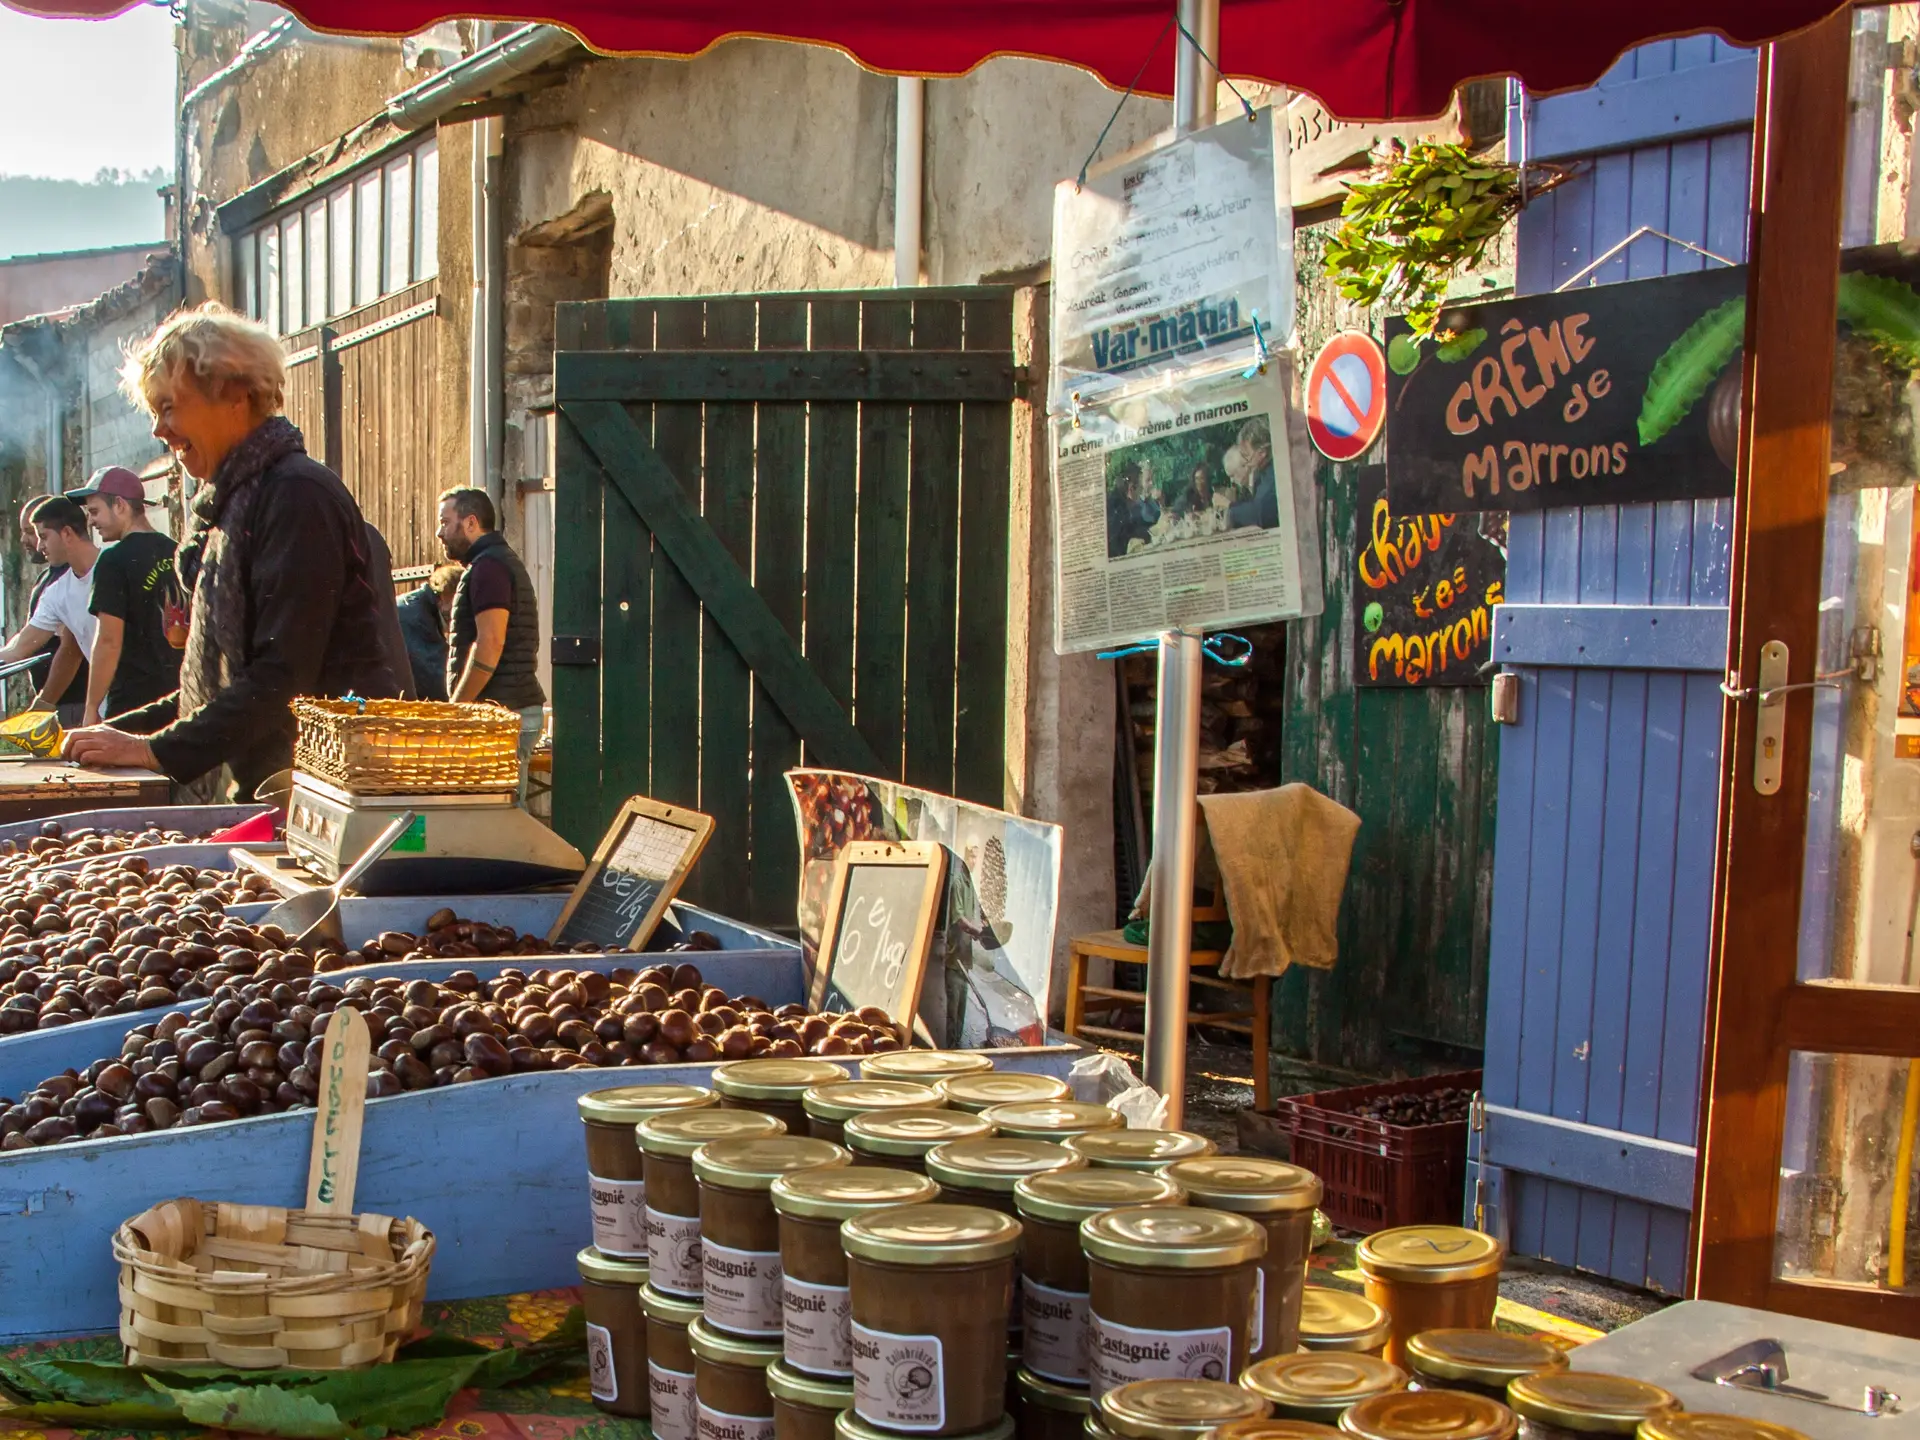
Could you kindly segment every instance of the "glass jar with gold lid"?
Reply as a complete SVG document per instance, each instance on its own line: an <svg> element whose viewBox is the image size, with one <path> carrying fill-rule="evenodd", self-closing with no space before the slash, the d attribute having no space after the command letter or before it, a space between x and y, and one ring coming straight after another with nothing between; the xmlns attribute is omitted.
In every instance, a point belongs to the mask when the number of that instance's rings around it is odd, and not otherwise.
<svg viewBox="0 0 1920 1440"><path fill-rule="evenodd" d="M1209 1433L1207 1440L1340 1440L1342 1432L1330 1425L1275 1416L1264 1419L1248 1419L1228 1422Z"/></svg>
<svg viewBox="0 0 1920 1440"><path fill-rule="evenodd" d="M1514 1440L1518 1420L1508 1406L1466 1391L1430 1391L1399 1391L1358 1402L1342 1414L1338 1428L1360 1440Z"/></svg>
<svg viewBox="0 0 1920 1440"><path fill-rule="evenodd" d="M649 1285L639 1291L639 1306L645 1320L650 1424L656 1440L695 1440L696 1428L695 1363L689 1335L690 1326L701 1317L701 1301L668 1295Z"/></svg>
<svg viewBox="0 0 1920 1440"><path fill-rule="evenodd" d="M1060 1142L1084 1157L1093 1168L1156 1171L1169 1163L1214 1154L1217 1148L1209 1138L1192 1132L1148 1129L1106 1129L1070 1135Z"/></svg>
<svg viewBox="0 0 1920 1440"><path fill-rule="evenodd" d="M1124 1117L1107 1106L1067 1100L1016 1102L992 1106L979 1113L993 1125L996 1135L1061 1142L1074 1135L1125 1129Z"/></svg>
<svg viewBox="0 0 1920 1440"><path fill-rule="evenodd" d="M704 1315L709 1325L732 1335L760 1339L779 1339L783 1334L783 1299L779 1220L770 1191L778 1178L798 1171L849 1166L851 1158L846 1149L820 1139L785 1135L764 1138L717 1140L698 1149L691 1161L699 1185Z"/></svg>
<svg viewBox="0 0 1920 1440"><path fill-rule="evenodd" d="M1086 1168L1086 1161L1057 1143L995 1136L983 1139L952 1142L929 1151L925 1158L926 1174L941 1185L948 1198L958 1203L986 1206L1013 1215L1013 1189L1019 1180L1031 1175Z"/></svg>
<svg viewBox="0 0 1920 1440"><path fill-rule="evenodd" d="M1020 1071L996 1071L948 1077L940 1081L938 1086L950 1107L976 1114L996 1105L1032 1102L1054 1102L1073 1099L1071 1087L1063 1080L1056 1077Z"/></svg>
<svg viewBox="0 0 1920 1440"><path fill-rule="evenodd" d="M723 1063L714 1068L710 1080L723 1108L759 1111L781 1119L790 1134L806 1135L809 1121L802 1104L805 1091L813 1086L842 1082L852 1078L844 1066L819 1057L748 1059Z"/></svg>
<svg viewBox="0 0 1920 1440"><path fill-rule="evenodd" d="M858 1163L890 1166L925 1174L925 1155L939 1146L958 1141L990 1138L993 1128L976 1114L950 1109L876 1111L853 1116L845 1122L843 1143L855 1153Z"/></svg>
<svg viewBox="0 0 1920 1440"><path fill-rule="evenodd" d="M644 1170L635 1132L638 1125L653 1116L712 1106L717 1101L713 1092L703 1086L662 1084L613 1087L584 1094L576 1101L585 1133L593 1245L601 1254L620 1258L645 1260L646 1252Z"/></svg>
<svg viewBox="0 0 1920 1440"><path fill-rule="evenodd" d="M1642 1421L1636 1430L1640 1440L1809 1440L1804 1433L1786 1426L1747 1417L1705 1412L1670 1410L1655 1414Z"/></svg>
<svg viewBox="0 0 1920 1440"><path fill-rule="evenodd" d="M811 1136L844 1144L843 1132L846 1121L859 1114L906 1110L940 1109L945 1100L933 1086L915 1082L886 1079L864 1079L838 1082L811 1087L803 1093L802 1100Z"/></svg>
<svg viewBox="0 0 1920 1440"><path fill-rule="evenodd" d="M1566 1351L1545 1338L1490 1330L1453 1328L1422 1331L1407 1340L1406 1361L1417 1389L1446 1389L1471 1391L1505 1403L1509 1382L1525 1376L1567 1368Z"/></svg>
<svg viewBox="0 0 1920 1440"><path fill-rule="evenodd" d="M783 1360L770 1364L766 1371L766 1380L773 1402L776 1440L833 1440L835 1420L840 1413L850 1408L853 1402L851 1380L838 1380L802 1373Z"/></svg>
<svg viewBox="0 0 1920 1440"><path fill-rule="evenodd" d="M865 1421L852 1409L841 1413L835 1420L835 1434L838 1440L899 1440L898 1435L875 1426ZM1011 1414L1003 1414L998 1420L977 1431L951 1435L946 1440L1014 1440L1016 1426Z"/></svg>
<svg viewBox="0 0 1920 1440"><path fill-rule="evenodd" d="M665 1294L698 1297L703 1288L699 1187L692 1170L692 1155L710 1141L771 1137L783 1134L786 1126L777 1118L754 1112L705 1108L657 1116L641 1124L636 1132L647 1186L646 1217L648 1260L652 1286Z"/></svg>
<svg viewBox="0 0 1920 1440"><path fill-rule="evenodd" d="M1504 1250L1499 1241L1481 1232L1451 1225L1419 1225L1383 1230L1365 1238L1356 1250L1356 1262L1364 1277L1366 1295L1386 1311L1392 1329L1383 1353L1387 1359L1404 1364L1406 1343L1420 1331L1444 1328L1492 1329Z"/></svg>
<svg viewBox="0 0 1920 1440"><path fill-rule="evenodd" d="M1389 1322L1383 1309L1363 1295L1320 1286L1303 1286L1299 1341L1299 1348L1304 1351L1379 1354L1389 1335Z"/></svg>
<svg viewBox="0 0 1920 1440"><path fill-rule="evenodd" d="M1633 1434L1644 1419L1680 1408L1678 1399L1664 1388L1639 1379L1596 1372L1567 1369L1550 1369L1514 1379L1508 1387L1507 1403L1520 1419L1520 1434L1533 1440L1579 1440L1583 1437Z"/></svg>
<svg viewBox="0 0 1920 1440"><path fill-rule="evenodd" d="M1086 1325L1089 1285L1088 1262L1080 1244L1080 1224L1086 1219L1107 1210L1128 1206L1184 1204L1184 1194L1177 1184L1159 1175L1112 1170L1075 1169L1023 1177L1014 1186L1013 1202L1024 1228L1020 1259L1023 1365L1040 1378L1072 1385L1087 1384Z"/></svg>
<svg viewBox="0 0 1920 1440"><path fill-rule="evenodd" d="M775 1413L766 1373L780 1357L779 1345L724 1334L702 1318L689 1325L688 1338L694 1358L696 1431L698 1436L727 1436L731 1440L774 1440Z"/></svg>
<svg viewBox="0 0 1920 1440"><path fill-rule="evenodd" d="M861 1058L860 1077L871 1079L895 1079L930 1084L950 1077L991 1072L995 1066L989 1057L978 1052L947 1050L903 1049Z"/></svg>
<svg viewBox="0 0 1920 1440"><path fill-rule="evenodd" d="M1251 1348L1254 1358L1291 1353L1297 1348L1301 1297L1312 1240L1314 1210L1324 1193L1320 1180L1308 1170L1275 1160L1239 1155L1203 1157L1172 1162L1163 1173L1187 1190L1192 1205L1244 1214L1267 1231L1267 1247L1262 1263L1263 1304L1261 1329Z"/></svg>
<svg viewBox="0 0 1920 1440"><path fill-rule="evenodd" d="M1046 1379L1023 1367L1016 1373L1016 1428L1022 1440L1081 1440L1093 1404L1085 1386L1064 1384Z"/></svg>
<svg viewBox="0 0 1920 1440"><path fill-rule="evenodd" d="M649 1412L646 1323L639 1304L639 1293L649 1278L644 1264L607 1257L591 1246L580 1251L575 1259L580 1278L590 1366L590 1393L593 1404L606 1412L631 1418L645 1417Z"/></svg>
<svg viewBox="0 0 1920 1440"><path fill-rule="evenodd" d="M1096 1413L1099 1425L1119 1440L1199 1440L1221 1425L1240 1420L1264 1418L1269 1412L1265 1400L1232 1384L1214 1380L1162 1378L1137 1381L1114 1388L1098 1398Z"/></svg>
<svg viewBox="0 0 1920 1440"><path fill-rule="evenodd" d="M1302 1352L1268 1358L1249 1365L1239 1378L1240 1385L1268 1400L1277 1416L1333 1425L1349 1407L1363 1400L1405 1389L1408 1377L1401 1368L1371 1355Z"/></svg>

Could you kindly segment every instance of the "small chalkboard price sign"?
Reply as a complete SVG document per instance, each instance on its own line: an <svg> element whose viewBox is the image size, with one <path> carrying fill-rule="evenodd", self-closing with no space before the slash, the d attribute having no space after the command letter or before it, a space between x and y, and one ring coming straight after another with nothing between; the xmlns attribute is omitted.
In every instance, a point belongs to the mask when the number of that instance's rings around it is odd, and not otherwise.
<svg viewBox="0 0 1920 1440"><path fill-rule="evenodd" d="M568 946L590 941L610 949L642 949L711 836L715 822L706 814L634 796L621 808L546 939Z"/></svg>
<svg viewBox="0 0 1920 1440"><path fill-rule="evenodd" d="M810 1004L816 1010L877 1006L901 1023L911 1023L916 1013L946 870L946 850L934 842L862 842L850 843L837 855L810 986Z"/></svg>

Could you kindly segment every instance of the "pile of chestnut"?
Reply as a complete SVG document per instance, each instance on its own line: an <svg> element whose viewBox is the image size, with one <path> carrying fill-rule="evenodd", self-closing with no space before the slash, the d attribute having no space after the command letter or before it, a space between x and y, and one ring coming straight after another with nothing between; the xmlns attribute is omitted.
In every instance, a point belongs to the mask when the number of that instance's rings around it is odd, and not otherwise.
<svg viewBox="0 0 1920 1440"><path fill-rule="evenodd" d="M366 1092L374 1098L511 1074L546 1070L774 1056L859 1055L901 1048L909 1037L883 1011L870 1007L848 1014L815 1014L796 1004L775 1007L707 985L696 966L659 964L640 970L509 969L490 981L463 970L440 982L360 975L337 984L320 974L295 975L269 960L249 979L226 979L212 991L212 1004L193 1013L173 1012L128 1033L118 1056L48 1078L17 1103L0 1100L0 1151L221 1121L309 1106L319 1091L326 1017L343 1005L364 1014L374 1047Z"/></svg>
<svg viewBox="0 0 1920 1440"><path fill-rule="evenodd" d="M444 906L428 917L424 934L388 930L365 942L346 963L356 965L392 960L413 961L437 959L566 953L589 954L605 953L607 948L588 941L563 947L534 934L520 934L513 927L460 919L452 909ZM694 932L705 939L700 944L690 935L686 949L719 948L717 938Z"/></svg>
<svg viewBox="0 0 1920 1440"><path fill-rule="evenodd" d="M24 857L37 864L86 858L164 844L193 843L191 837L180 831L151 828L139 831L77 827L69 832L59 820L50 819L40 823L38 835L23 842L15 839L0 840L0 862Z"/></svg>

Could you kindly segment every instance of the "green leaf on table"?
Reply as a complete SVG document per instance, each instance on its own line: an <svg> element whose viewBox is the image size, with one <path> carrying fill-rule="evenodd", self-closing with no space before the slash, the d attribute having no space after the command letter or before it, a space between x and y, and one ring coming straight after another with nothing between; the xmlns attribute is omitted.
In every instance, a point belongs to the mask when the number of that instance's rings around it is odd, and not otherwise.
<svg viewBox="0 0 1920 1440"><path fill-rule="evenodd" d="M369 1431L347 1425L333 1407L308 1393L274 1384L197 1388L175 1388L155 1382L155 1388L178 1403L182 1416L194 1424L226 1430L286 1437L290 1440L338 1440L342 1437L385 1433L384 1428Z"/></svg>

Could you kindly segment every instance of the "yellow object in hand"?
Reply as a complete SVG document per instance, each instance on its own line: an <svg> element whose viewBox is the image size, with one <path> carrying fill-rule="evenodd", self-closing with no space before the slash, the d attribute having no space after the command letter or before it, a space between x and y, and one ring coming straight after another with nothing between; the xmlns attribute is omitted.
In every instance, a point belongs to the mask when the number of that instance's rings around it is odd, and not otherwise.
<svg viewBox="0 0 1920 1440"><path fill-rule="evenodd" d="M53 710L30 710L0 721L0 755L19 752L39 758L56 758L61 751L64 733Z"/></svg>

